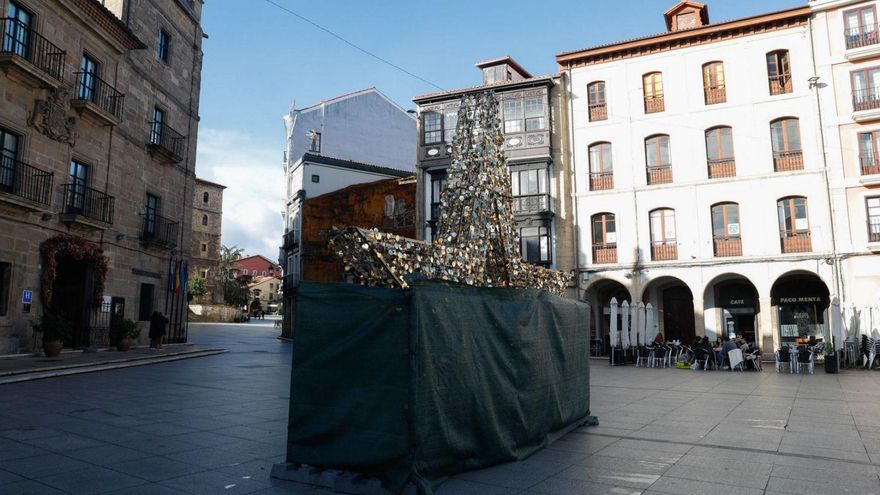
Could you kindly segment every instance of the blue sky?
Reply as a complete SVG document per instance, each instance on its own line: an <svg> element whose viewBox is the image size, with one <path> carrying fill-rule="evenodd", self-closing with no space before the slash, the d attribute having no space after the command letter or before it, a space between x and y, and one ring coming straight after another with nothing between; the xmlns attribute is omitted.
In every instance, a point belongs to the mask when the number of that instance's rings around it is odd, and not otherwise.
<svg viewBox="0 0 880 495"><path fill-rule="evenodd" d="M205 53L201 93L198 176L225 183L223 244L243 247L250 253L276 258L282 230L281 215L284 183L281 162L284 140L281 119L294 99L299 108L336 95L374 86L405 108L414 108L411 97L436 89L383 64L263 0L210 0L204 4L203 26L209 37L202 46ZM502 55L511 55L534 75L556 72L554 57L557 53L665 31L662 13L676 2L672 0L632 0L611 2L565 0L519 1L456 0L430 3L409 0L335 1L273 0L447 90L480 83L480 75L473 63ZM807 4L805 0L707 0L711 21L716 22Z"/></svg>

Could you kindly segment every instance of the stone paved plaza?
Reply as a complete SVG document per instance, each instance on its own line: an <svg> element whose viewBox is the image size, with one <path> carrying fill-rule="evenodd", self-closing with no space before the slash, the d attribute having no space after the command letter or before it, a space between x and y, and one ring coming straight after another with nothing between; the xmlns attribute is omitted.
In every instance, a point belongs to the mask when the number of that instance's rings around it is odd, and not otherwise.
<svg viewBox="0 0 880 495"><path fill-rule="evenodd" d="M794 494L817 493L880 494L880 372L848 371L838 375L776 375L768 365L764 373L703 372L669 369L610 368L604 361L593 361L592 411L600 417L601 426L579 429L525 461L461 475L443 485L439 494L698 494ZM291 344L275 339L277 332L268 321L244 325L192 325L191 336L195 343L231 349L229 353L162 364L0 386L0 494L111 493L123 494L240 493L285 494L330 493L320 489L269 479L270 466L284 458Z"/></svg>

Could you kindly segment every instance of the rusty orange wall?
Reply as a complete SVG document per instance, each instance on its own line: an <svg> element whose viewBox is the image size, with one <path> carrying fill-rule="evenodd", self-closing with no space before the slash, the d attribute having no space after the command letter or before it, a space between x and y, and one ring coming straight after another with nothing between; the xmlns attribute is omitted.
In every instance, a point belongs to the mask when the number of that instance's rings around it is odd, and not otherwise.
<svg viewBox="0 0 880 495"><path fill-rule="evenodd" d="M383 221L386 195L393 195L396 202L405 201L406 209L414 212L416 184L414 180L389 179L370 183L354 185L341 190L305 200L303 207L302 238L302 279L321 282L344 282L343 267L339 259L328 250L323 234L333 226L340 227L353 226L367 228L375 228L407 237L415 238L415 225L399 229L383 228Z"/></svg>

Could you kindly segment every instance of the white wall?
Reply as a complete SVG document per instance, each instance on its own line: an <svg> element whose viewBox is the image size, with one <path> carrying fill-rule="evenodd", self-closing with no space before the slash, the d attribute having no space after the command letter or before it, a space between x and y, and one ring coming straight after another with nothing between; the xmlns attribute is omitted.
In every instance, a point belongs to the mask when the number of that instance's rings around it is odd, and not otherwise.
<svg viewBox="0 0 880 495"><path fill-rule="evenodd" d="M814 252L831 251L829 216L824 188L815 100L806 80L812 75L811 52L806 28L796 28L580 68L572 70L574 146L578 215L580 226L581 266L591 262L590 216L603 211L617 214L618 254L620 264L633 264L637 247L645 254L642 259L650 264L649 210L660 207L675 208L680 260L713 259L710 205L726 200L740 204L744 256L773 256L781 254L775 201L787 195L807 196ZM798 117L804 154L804 171L774 173L769 122L780 117ZM737 177L708 180L704 130L719 125L732 126ZM673 184L646 186L644 139L653 134L670 135ZM611 142L614 166L614 191L589 191L588 145L601 141ZM775 96L769 94L765 54L776 49L790 50L794 93ZM725 63L727 103L704 105L702 64L717 60ZM666 112L645 115L643 107L642 74L662 71ZM599 80L606 82L609 120L589 123L586 85Z"/></svg>

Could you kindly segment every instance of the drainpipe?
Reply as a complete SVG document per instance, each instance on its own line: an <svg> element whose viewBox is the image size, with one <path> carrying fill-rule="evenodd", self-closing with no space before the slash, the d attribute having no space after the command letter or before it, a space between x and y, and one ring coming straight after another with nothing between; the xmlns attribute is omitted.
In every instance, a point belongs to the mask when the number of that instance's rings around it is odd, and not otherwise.
<svg viewBox="0 0 880 495"><path fill-rule="evenodd" d="M569 113L569 132L570 136L569 153L570 172L569 173L573 200L573 226L575 269L575 274L576 278L575 285L577 293L575 299L581 299L581 295L580 291L581 285L580 251L579 240L578 202L575 159L574 146L574 125L573 118L574 114L573 103L573 97L571 69L571 63L568 61L566 69L567 76Z"/></svg>
<svg viewBox="0 0 880 495"><path fill-rule="evenodd" d="M843 285L841 279L836 235L837 231L834 212L832 194L830 183L823 118L818 82L813 87L816 98L820 136L821 152L823 163L823 170L830 221L832 246L832 263L831 263L833 275L834 293L839 297L841 301L845 299L845 295L843 292ZM808 22L812 61L814 74L817 74L817 64L815 46L813 35L813 18L811 14Z"/></svg>

